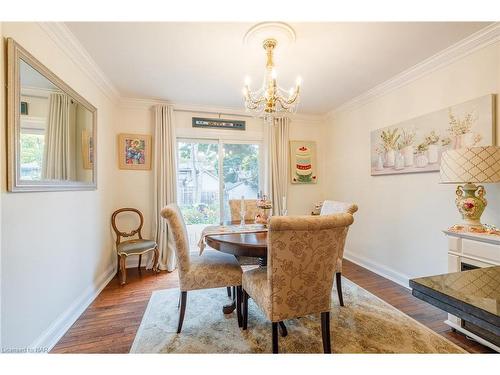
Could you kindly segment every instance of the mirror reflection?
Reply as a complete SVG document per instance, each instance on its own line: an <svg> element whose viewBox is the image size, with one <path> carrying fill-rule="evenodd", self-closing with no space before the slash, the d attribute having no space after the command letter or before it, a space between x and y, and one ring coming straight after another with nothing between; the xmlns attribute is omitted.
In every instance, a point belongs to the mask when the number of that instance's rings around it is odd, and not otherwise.
<svg viewBox="0 0 500 375"><path fill-rule="evenodd" d="M93 141L93 113L83 105L55 85L21 58L19 67L20 77L20 120L18 166L19 179L23 181L66 182L76 182L93 183L94 148Z"/></svg>

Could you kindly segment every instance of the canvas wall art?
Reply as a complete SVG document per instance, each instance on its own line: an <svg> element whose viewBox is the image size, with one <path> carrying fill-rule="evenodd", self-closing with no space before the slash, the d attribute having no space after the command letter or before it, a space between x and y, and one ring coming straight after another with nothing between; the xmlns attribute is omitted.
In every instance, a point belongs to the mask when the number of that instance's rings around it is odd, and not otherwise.
<svg viewBox="0 0 500 375"><path fill-rule="evenodd" d="M371 175L382 175L427 172L439 171L441 155L445 150L467 147L493 145L495 141L494 95L488 95L478 98L384 128L376 130L371 132Z"/></svg>
<svg viewBox="0 0 500 375"><path fill-rule="evenodd" d="M316 164L316 143L313 141L290 141L290 151L291 173L291 184L313 184L317 183Z"/></svg>
<svg viewBox="0 0 500 375"><path fill-rule="evenodd" d="M122 169L147 170L151 169L151 135L131 134L121 134L118 136L119 164L119 168Z"/></svg>

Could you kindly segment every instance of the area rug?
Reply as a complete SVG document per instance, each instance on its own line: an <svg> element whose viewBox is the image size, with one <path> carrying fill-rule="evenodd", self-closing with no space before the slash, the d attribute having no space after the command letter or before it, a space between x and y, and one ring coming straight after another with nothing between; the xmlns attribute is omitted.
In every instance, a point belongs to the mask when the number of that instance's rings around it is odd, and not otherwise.
<svg viewBox="0 0 500 375"><path fill-rule="evenodd" d="M189 292L183 328L181 333L177 334L179 290L175 289L157 291L153 293L131 348L131 353L271 353L271 324L253 301L249 300L249 310L248 331L243 331L238 327L235 313L227 315L222 314L222 305L228 302L226 288ZM465 353L462 349L347 279L343 278L343 286L345 307L339 307L336 291L332 290L331 329L332 351L336 353ZM322 353L322 342L319 316L308 316L286 321L288 337L279 337L279 353Z"/></svg>

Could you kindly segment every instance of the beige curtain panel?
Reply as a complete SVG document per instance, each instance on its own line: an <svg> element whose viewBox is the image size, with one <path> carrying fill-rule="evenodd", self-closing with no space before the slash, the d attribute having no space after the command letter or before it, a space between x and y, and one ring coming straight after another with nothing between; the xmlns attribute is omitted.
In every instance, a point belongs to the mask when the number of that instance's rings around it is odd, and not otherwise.
<svg viewBox="0 0 500 375"><path fill-rule="evenodd" d="M289 166L289 128L290 120L287 118L277 118L270 124L265 124L266 134L266 140L268 153L267 170L267 189L271 200L273 204L273 215L280 215L283 209L283 197L287 197L288 190Z"/></svg>
<svg viewBox="0 0 500 375"><path fill-rule="evenodd" d="M154 139L154 164L153 168L154 174L154 218L155 238L158 245L160 254L159 259L159 268L162 270L172 271L176 268L173 236L169 230L167 222L160 214L161 210L171 203L176 203L176 185L175 181L176 175L176 159L175 150L176 150L173 119L173 107L169 105L158 105L154 107L155 130Z"/></svg>
<svg viewBox="0 0 500 375"><path fill-rule="evenodd" d="M71 118L71 101L70 97L62 93L54 93L49 95L49 108L45 138L44 154L42 168L42 178L52 180L69 180L73 178L74 169L72 165L72 148L71 140L75 138L72 137Z"/></svg>

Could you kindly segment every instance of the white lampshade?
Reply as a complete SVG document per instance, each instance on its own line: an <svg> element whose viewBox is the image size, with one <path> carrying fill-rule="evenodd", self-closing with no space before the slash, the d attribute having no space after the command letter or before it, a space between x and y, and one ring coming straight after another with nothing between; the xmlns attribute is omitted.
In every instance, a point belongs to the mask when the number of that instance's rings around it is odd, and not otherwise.
<svg viewBox="0 0 500 375"><path fill-rule="evenodd" d="M487 146L485 147L478 147L464 148L445 151L442 155L441 159L440 170L441 183L453 183L457 184L464 183L493 183L500 182L500 147L494 146Z"/></svg>

